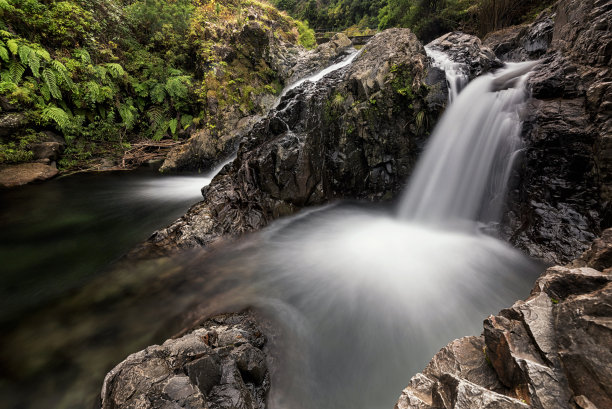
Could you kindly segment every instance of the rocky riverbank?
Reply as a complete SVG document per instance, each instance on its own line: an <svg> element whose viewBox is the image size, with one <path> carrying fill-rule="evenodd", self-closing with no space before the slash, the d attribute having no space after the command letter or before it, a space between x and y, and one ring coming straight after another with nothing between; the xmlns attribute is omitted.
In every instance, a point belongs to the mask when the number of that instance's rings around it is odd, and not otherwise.
<svg viewBox="0 0 612 409"><path fill-rule="evenodd" d="M611 405L609 386L601 381L611 377L610 336L611 299L610 278L612 236L609 205L610 75L610 24L612 11L606 1L561 0L553 9L541 15L533 25L510 28L488 36L484 41L457 32L445 36L432 44L459 58L480 61L469 73L475 75L497 67L501 61L543 58L528 82L533 97L525 114L523 157L500 231L511 243L539 259L556 264L539 279L529 298L485 320L484 336L456 340L439 353L422 373L412 378L396 408L604 408ZM356 198L379 201L392 199L400 190L446 101L446 86L440 71L430 66L422 45L408 30L393 29L377 34L348 68L335 73L316 84L306 84L285 96L277 108L246 131L236 157L203 192L204 199L168 228L158 231L132 255L149 257L212 244L221 237L231 237L262 228L275 219L340 198ZM102 398L106 403L129 396L126 385L147 385L159 378L165 386L178 382L182 395L147 396L144 386L134 395L144 407L173 396L220 404L208 383L191 376L186 364L163 363L163 371L154 376L147 372L146 350L121 363L107 378ZM218 386L231 385L237 408L259 407L258 393L235 363L214 366ZM180 339L188 340L211 330L210 324ZM587 249L592 241L592 249L570 265L565 264ZM210 356L213 346L199 345ZM150 351L172 347L172 342L154 348ZM251 390L248 399L242 390Z"/></svg>

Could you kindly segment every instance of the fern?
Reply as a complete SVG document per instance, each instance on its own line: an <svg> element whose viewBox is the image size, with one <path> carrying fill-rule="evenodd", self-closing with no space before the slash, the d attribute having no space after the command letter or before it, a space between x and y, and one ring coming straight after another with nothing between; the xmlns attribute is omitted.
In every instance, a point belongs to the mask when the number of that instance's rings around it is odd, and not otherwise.
<svg viewBox="0 0 612 409"><path fill-rule="evenodd" d="M13 60L10 65L9 70L12 83L13 81L16 85L17 84L19 83L25 71L25 67L19 62L17 60Z"/></svg>
<svg viewBox="0 0 612 409"><path fill-rule="evenodd" d="M16 55L18 52L19 45L18 44L14 39L11 39L6 42L6 44L7 46L13 55Z"/></svg>
<svg viewBox="0 0 612 409"><path fill-rule="evenodd" d="M30 54L31 54L33 50L29 47L26 45L21 45L18 50L19 57L22 63L23 64L27 66L29 61Z"/></svg>
<svg viewBox="0 0 612 409"><path fill-rule="evenodd" d="M188 90L187 86L185 86L184 82L189 80L187 76L179 76L177 77L172 77L167 80L165 87L166 92L173 98L178 98L183 99L188 96Z"/></svg>
<svg viewBox="0 0 612 409"><path fill-rule="evenodd" d="M123 122L123 124L127 130L132 129L136 121L136 115L135 115L137 111L135 107L131 103L129 100L126 104L121 104L118 110Z"/></svg>
<svg viewBox="0 0 612 409"><path fill-rule="evenodd" d="M94 67L94 71L96 72L97 77L101 79L102 81L106 81L107 75L107 71L105 67L101 65L97 65Z"/></svg>
<svg viewBox="0 0 612 409"><path fill-rule="evenodd" d="M62 109L58 107L54 106L49 106L44 108L42 112L42 119L49 121L54 121L58 126L62 130L66 128L70 123L70 116Z"/></svg>
<svg viewBox="0 0 612 409"><path fill-rule="evenodd" d="M75 57L79 58L82 62L84 64L90 64L91 62L91 57L88 51L84 49L80 48L82 49L76 49L74 52Z"/></svg>
<svg viewBox="0 0 612 409"><path fill-rule="evenodd" d="M52 60L50 65L55 72L58 79L61 85L64 85L73 92L75 89L74 83L68 71L64 65L60 62L56 60Z"/></svg>
<svg viewBox="0 0 612 409"><path fill-rule="evenodd" d="M40 76L39 70L40 68L40 57L35 52L31 52L28 59L28 65L34 76L34 77L39 78Z"/></svg>
<svg viewBox="0 0 612 409"><path fill-rule="evenodd" d="M33 51L40 57L46 61L49 62L51 61L50 53L43 49L37 49Z"/></svg>
<svg viewBox="0 0 612 409"><path fill-rule="evenodd" d="M174 118L169 121L168 122L168 126L170 130L172 135L175 135L177 130L178 120L175 118Z"/></svg>
<svg viewBox="0 0 612 409"><path fill-rule="evenodd" d="M49 91L53 98L60 99L62 98L60 89L57 84L57 78L54 72L49 68L45 68L42 73L43 80L49 89Z"/></svg>
<svg viewBox="0 0 612 409"><path fill-rule="evenodd" d="M0 0L0 9L3 10L10 12L15 12L15 7L12 5L6 0Z"/></svg>
<svg viewBox="0 0 612 409"><path fill-rule="evenodd" d="M100 87L97 83L92 81L88 81L85 85L86 90L86 94L85 97L90 103L94 104L99 101L100 97Z"/></svg>
<svg viewBox="0 0 612 409"><path fill-rule="evenodd" d="M181 116L181 122L180 120L181 126L184 130L185 129L191 125L193 120L193 116L187 114Z"/></svg>
<svg viewBox="0 0 612 409"><path fill-rule="evenodd" d="M9 60L9 56L8 51L4 46L0 46L0 57L3 61L8 62Z"/></svg>
<svg viewBox="0 0 612 409"><path fill-rule="evenodd" d="M125 72L123 68L120 64L116 63L109 63L105 64L105 66L108 71L113 78L117 78L121 77L125 75Z"/></svg>
<svg viewBox="0 0 612 409"><path fill-rule="evenodd" d="M153 134L153 139L157 141L161 140L165 133L168 128L168 122L165 117L164 110L159 107L153 107L146 113L150 120L150 128Z"/></svg>
<svg viewBox="0 0 612 409"><path fill-rule="evenodd" d="M47 84L43 84L40 88L41 95L43 96L44 100L45 101L49 101L51 97L51 96L48 85Z"/></svg>
<svg viewBox="0 0 612 409"><path fill-rule="evenodd" d="M152 100L157 103L161 103L164 101L165 97L165 86L159 83L155 85L155 87L151 90L150 95Z"/></svg>

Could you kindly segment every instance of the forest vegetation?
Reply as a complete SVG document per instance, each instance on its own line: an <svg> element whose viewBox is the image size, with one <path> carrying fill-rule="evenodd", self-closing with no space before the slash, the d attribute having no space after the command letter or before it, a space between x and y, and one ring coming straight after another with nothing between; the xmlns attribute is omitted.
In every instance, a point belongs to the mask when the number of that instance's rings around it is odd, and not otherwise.
<svg viewBox="0 0 612 409"><path fill-rule="evenodd" d="M77 0L55 1L33 0L0 0L0 94L2 113L18 111L26 125L15 133L0 139L0 163L13 163L31 160L29 145L44 137L42 131L52 129L62 135L68 146L58 165L63 170L81 167L91 157L120 155L136 139L159 140L184 136L190 127L215 126L215 117L207 110L206 95L216 94L222 103L239 105L245 112L253 109L249 104L252 93L278 93L282 87L271 68L260 65L252 67L239 58L229 65L218 55L224 34L248 22L247 10L258 9L257 13L275 24L269 28L278 39L311 47L315 45L314 35L305 23L297 22L267 3L256 0L133 0Z"/></svg>

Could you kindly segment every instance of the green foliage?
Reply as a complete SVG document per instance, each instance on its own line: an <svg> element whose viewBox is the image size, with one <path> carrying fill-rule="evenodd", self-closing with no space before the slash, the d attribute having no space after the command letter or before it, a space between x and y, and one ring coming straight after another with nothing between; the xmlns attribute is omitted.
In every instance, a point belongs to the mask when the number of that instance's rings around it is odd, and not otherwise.
<svg viewBox="0 0 612 409"><path fill-rule="evenodd" d="M62 109L52 105L50 105L43 109L41 115L42 119L46 121L52 121L56 123L60 130L67 128L70 123L70 116Z"/></svg>
<svg viewBox="0 0 612 409"><path fill-rule="evenodd" d="M297 21L298 30L299 34L298 40L301 45L306 48L309 49L315 48L317 44L315 36L314 31L308 27L308 21L303 22Z"/></svg>

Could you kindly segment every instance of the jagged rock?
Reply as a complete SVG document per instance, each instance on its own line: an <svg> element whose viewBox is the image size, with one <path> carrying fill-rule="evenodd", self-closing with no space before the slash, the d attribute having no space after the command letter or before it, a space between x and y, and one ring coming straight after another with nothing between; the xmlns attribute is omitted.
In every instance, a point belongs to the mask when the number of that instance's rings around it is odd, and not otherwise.
<svg viewBox="0 0 612 409"><path fill-rule="evenodd" d="M102 388L101 409L120 408L151 408L170 407L219 409L223 408L246 409L264 409L266 393L269 389L269 378L265 354L261 350L265 343L265 339L252 314L247 312L217 316L203 323L201 327L179 338L167 340L162 346L155 345L131 355L107 374Z"/></svg>
<svg viewBox="0 0 612 409"><path fill-rule="evenodd" d="M464 73L471 79L491 70L503 66L497 58L492 50L488 47L483 45L481 41L478 37L460 32L451 32L440 37L427 44L427 47L437 51L441 51L448 55L451 60L457 63L464 65L469 71Z"/></svg>
<svg viewBox="0 0 612 409"><path fill-rule="evenodd" d="M534 23L509 27L486 35L483 41L484 45L492 49L497 57L504 61L524 61L537 59L547 52L552 40L555 17L552 9L544 11L540 14Z"/></svg>
<svg viewBox="0 0 612 409"><path fill-rule="evenodd" d="M568 267L558 266L550 268L539 278L529 298L501 311L499 315L488 317L484 323L484 334L479 337L467 337L456 340L438 352L423 372L413 377L396 405L397 409L499 408L503 407L544 409L581 408L606 408L612 406L612 387L607 380L612 378L612 272L609 256L612 243L612 229L608 229L581 258ZM594 270L592 266L597 266L606 272Z"/></svg>
<svg viewBox="0 0 612 409"><path fill-rule="evenodd" d="M54 164L50 165L42 163L21 163L23 164L9 165L0 168L0 187L4 187L7 188L19 186L38 181L43 181L54 177L58 174L58 170Z"/></svg>
<svg viewBox="0 0 612 409"><path fill-rule="evenodd" d="M523 134L526 146L519 174L519 183L511 198L504 234L513 244L534 256L553 263L567 263L587 248L586 244L599 235L602 229L610 226L612 215L610 207L612 196L612 105L609 100L612 78L610 60L612 52L610 26L612 19L612 10L605 1L562 0L557 4L551 45L543 60L529 79L529 86L534 98L525 111ZM536 32L549 19L545 17L527 29Z"/></svg>
<svg viewBox="0 0 612 409"><path fill-rule="evenodd" d="M33 160L47 159L51 161L57 161L59 158L63 149L62 145L58 142L39 142L41 143L32 144L30 147L33 153Z"/></svg>
<svg viewBox="0 0 612 409"><path fill-rule="evenodd" d="M402 189L432 126L443 105L428 96L431 89L446 87L443 76L437 76L438 83L432 82L424 49L415 36L408 29L392 29L376 35L347 68L333 73L316 83L305 83L285 96L274 111L261 121L244 137L234 162L218 175L204 191L204 201L192 207L188 213L168 228L156 232L135 254L156 254L173 249L205 245L226 234L234 235L261 228L276 218L294 213L303 207L322 204L333 199L346 197L373 200L389 199Z"/></svg>

